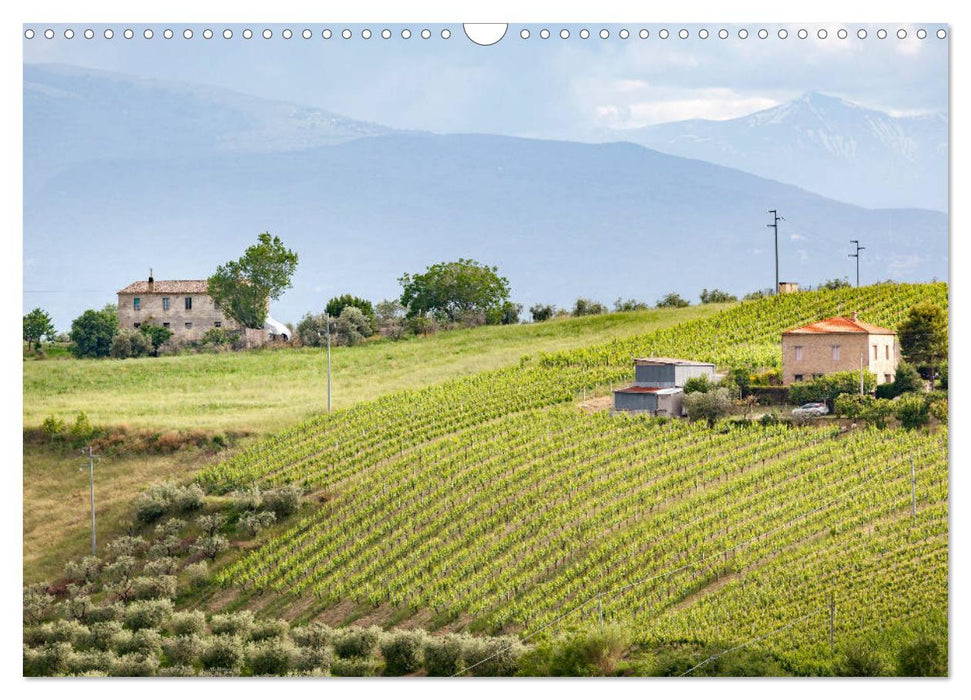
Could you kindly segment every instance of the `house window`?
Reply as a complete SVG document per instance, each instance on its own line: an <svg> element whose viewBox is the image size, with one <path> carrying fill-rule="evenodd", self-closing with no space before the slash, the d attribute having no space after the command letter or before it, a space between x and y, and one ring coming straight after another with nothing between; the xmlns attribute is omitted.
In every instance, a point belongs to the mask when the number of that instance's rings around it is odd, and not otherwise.
<svg viewBox="0 0 971 700"><path fill-rule="evenodd" d="M168 311L170 308L170 298L166 297L165 296L162 300L163 310Z"/></svg>
<svg viewBox="0 0 971 700"><path fill-rule="evenodd" d="M840 346L838 345L831 346L832 354L832 361L840 361Z"/></svg>
<svg viewBox="0 0 971 700"><path fill-rule="evenodd" d="M799 382L803 381L803 375L801 374L797 374L795 375L794 376L794 381Z"/></svg>
<svg viewBox="0 0 971 700"><path fill-rule="evenodd" d="M213 323L216 328L220 328L222 324L221 323L220 321L217 321Z"/></svg>
<svg viewBox="0 0 971 700"><path fill-rule="evenodd" d="M890 345L886 345L885 348L885 359L889 360L890 358Z"/></svg>
<svg viewBox="0 0 971 700"><path fill-rule="evenodd" d="M878 347L875 343L872 347L873 347L873 359L876 360L878 359Z"/></svg>
<svg viewBox="0 0 971 700"><path fill-rule="evenodd" d="M164 328L169 328L171 324L168 322L164 322L163 325Z"/></svg>
<svg viewBox="0 0 971 700"><path fill-rule="evenodd" d="M190 329L191 329L193 325L192 322L185 322L185 328Z"/></svg>
<svg viewBox="0 0 971 700"><path fill-rule="evenodd" d="M140 302L141 302L140 298L136 297L133 300L133 308L136 312L140 310Z"/></svg>
<svg viewBox="0 0 971 700"><path fill-rule="evenodd" d="M137 322L136 321L133 325L133 327L137 329L140 327L141 323Z"/></svg>
<svg viewBox="0 0 971 700"><path fill-rule="evenodd" d="M795 356L795 361L802 361L803 357L803 346L794 346Z"/></svg>
<svg viewBox="0 0 971 700"><path fill-rule="evenodd" d="M884 383L891 383L893 380L891 375L889 374L885 374L884 377Z"/></svg>
<svg viewBox="0 0 971 700"><path fill-rule="evenodd" d="M191 310L192 308L192 298L190 297L185 297L185 309L187 310Z"/></svg>

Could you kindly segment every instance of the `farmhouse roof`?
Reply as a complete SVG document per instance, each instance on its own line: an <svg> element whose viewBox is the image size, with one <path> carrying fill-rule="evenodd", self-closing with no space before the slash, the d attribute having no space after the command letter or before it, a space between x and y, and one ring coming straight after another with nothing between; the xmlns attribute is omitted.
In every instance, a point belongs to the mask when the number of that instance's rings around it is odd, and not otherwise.
<svg viewBox="0 0 971 700"><path fill-rule="evenodd" d="M635 364L650 365L684 365L695 366L699 365L706 366L713 366L713 364L708 362L703 362L691 360L673 358L659 357L648 357L644 358L634 358Z"/></svg>
<svg viewBox="0 0 971 700"><path fill-rule="evenodd" d="M207 294L207 280L157 280L151 283L145 280L140 280L130 284L117 293L122 294Z"/></svg>
<svg viewBox="0 0 971 700"><path fill-rule="evenodd" d="M783 335L823 334L832 333L861 333L879 335L894 335L895 331L858 320L855 313L852 317L831 317L796 328L784 331Z"/></svg>
<svg viewBox="0 0 971 700"><path fill-rule="evenodd" d="M615 393L634 394L645 393L649 393L665 395L678 393L682 391L682 388L678 387L668 387L664 388L660 387L650 387L635 385L621 389L615 390Z"/></svg>

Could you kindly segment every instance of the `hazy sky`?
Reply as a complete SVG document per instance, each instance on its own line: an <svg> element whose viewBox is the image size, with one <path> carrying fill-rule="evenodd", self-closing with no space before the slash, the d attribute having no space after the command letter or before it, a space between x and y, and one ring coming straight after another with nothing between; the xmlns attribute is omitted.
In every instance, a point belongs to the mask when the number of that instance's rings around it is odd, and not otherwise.
<svg viewBox="0 0 971 700"><path fill-rule="evenodd" d="M314 106L352 117L396 127L446 132L486 132L539 137L582 138L602 128L627 128L687 118L725 119L756 111L813 89L897 114L947 111L948 40L937 38L938 25L886 25L887 38L877 38L882 25L744 25L748 38L737 37L742 25L628 25L630 37L620 38L621 25L511 25L501 42L488 48L473 44L458 25L114 25L114 39L102 37L106 25L44 25L35 26L36 37L23 41L25 62L57 62L172 80L218 85L254 95ZM55 39L46 39L40 33L49 26L55 28ZM251 40L240 36L247 26L255 30ZM427 41L418 34L426 26L433 32ZM346 26L353 30L351 40L339 36ZM300 37L305 26L314 32L310 40ZM294 38L282 39L283 28L292 28ZM202 37L207 26L216 32L211 40ZM195 33L188 41L181 36L187 26ZM387 26L393 38L382 39L379 32ZM134 39L123 39L124 29L134 29ZM259 34L268 26L274 34L269 40ZM76 31L73 40L62 36L68 27ZM716 35L723 26L730 32L726 40ZM370 40L360 37L364 27L373 31ZM809 30L806 40L796 36L800 27ZM175 31L173 39L162 38L168 26ZM686 40L676 36L683 26L690 34ZM145 27L153 29L154 39L143 38ZM91 40L81 35L88 27L96 33ZM549 39L539 37L544 26L552 31ZM405 26L412 31L411 39L400 38ZM449 40L440 37L443 26L452 32ZM324 28L332 29L332 39L320 37ZM702 27L710 31L707 40L697 36ZM866 39L856 37L861 26L869 33ZM579 38L582 28L590 29L589 39ZM671 33L665 40L658 35L665 26ZM567 40L558 36L563 27L571 33ZM756 35L762 27L769 32L765 40ZM920 27L928 32L923 40L915 35ZM895 35L901 27L908 33L904 40ZM841 27L849 33L843 40L836 34ZM650 32L646 40L639 37L642 27ZM785 40L778 37L780 28L789 32ZM828 32L825 40L817 37L820 28ZM228 26L234 38L221 37ZM598 38L605 27L610 38Z"/></svg>

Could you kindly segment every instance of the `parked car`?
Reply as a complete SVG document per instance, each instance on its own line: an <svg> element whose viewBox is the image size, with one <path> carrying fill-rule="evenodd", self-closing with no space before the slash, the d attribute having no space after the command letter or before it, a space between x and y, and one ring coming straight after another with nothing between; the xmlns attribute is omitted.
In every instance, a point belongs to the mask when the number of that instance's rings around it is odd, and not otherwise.
<svg viewBox="0 0 971 700"><path fill-rule="evenodd" d="M830 412L826 404L821 402L810 402L792 410L793 416L812 417L824 416Z"/></svg>

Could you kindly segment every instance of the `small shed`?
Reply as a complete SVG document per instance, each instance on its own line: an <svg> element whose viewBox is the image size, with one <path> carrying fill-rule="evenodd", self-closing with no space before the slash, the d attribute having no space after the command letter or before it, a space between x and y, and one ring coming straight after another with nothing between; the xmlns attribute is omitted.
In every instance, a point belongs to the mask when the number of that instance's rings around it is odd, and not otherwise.
<svg viewBox="0 0 971 700"><path fill-rule="evenodd" d="M663 388L683 387L687 379L700 376L706 376L713 381L715 377L715 364L672 358L652 357L635 359L635 386Z"/></svg>
<svg viewBox="0 0 971 700"><path fill-rule="evenodd" d="M679 387L660 388L654 387L644 387L636 385L614 391L614 409L618 411L649 412L656 415L678 417L682 416L682 408L683 390Z"/></svg>

